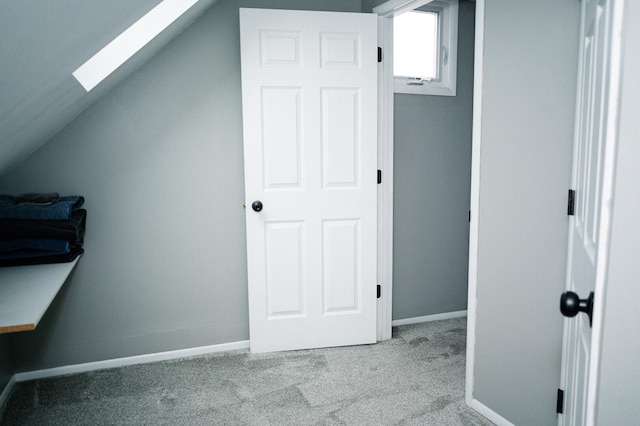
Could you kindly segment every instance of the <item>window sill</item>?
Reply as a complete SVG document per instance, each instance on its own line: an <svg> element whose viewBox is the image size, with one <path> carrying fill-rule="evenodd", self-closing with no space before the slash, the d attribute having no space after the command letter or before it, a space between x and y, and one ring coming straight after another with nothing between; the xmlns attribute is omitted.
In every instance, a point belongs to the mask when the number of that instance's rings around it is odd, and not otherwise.
<svg viewBox="0 0 640 426"><path fill-rule="evenodd" d="M444 96L456 96L456 89L455 85L445 85L441 83L430 83L426 82L422 85L408 85L405 79L394 79L394 93L403 94L429 95Z"/></svg>

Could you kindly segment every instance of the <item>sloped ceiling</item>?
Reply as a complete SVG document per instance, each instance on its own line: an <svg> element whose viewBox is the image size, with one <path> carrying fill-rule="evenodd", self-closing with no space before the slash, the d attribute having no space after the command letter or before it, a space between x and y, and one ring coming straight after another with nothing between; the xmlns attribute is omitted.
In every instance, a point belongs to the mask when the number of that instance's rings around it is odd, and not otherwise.
<svg viewBox="0 0 640 426"><path fill-rule="evenodd" d="M72 75L76 69L121 33L161 2L161 0L53 0L49 1L31 0L0 0L0 177L26 158L116 84L143 64L190 24L205 10L218 0L200 0L170 26L111 75L90 92L86 92Z"/></svg>

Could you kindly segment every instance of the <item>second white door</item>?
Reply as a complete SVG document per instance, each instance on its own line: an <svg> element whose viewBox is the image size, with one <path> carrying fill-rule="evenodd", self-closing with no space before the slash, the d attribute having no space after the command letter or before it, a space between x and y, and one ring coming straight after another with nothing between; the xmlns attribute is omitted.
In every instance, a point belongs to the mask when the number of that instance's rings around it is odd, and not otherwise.
<svg viewBox="0 0 640 426"><path fill-rule="evenodd" d="M598 316L596 304L602 304L609 253L609 239L615 165L615 155L618 87L616 82L620 69L620 57L612 54L619 40L615 36L619 31L622 15L614 11L621 8L618 0L584 0L582 4L578 97L576 112L576 129L574 153L573 184L575 191L575 213L570 222L568 273L565 298L561 304L566 310L565 314L578 316L566 320L563 347L563 383L565 394L564 414L559 417L559 425L592 425L595 421L595 401L597 386L598 357L601 343L598 320L592 324L592 316L577 312L577 301L582 299L582 309L587 311L595 305L594 314ZM591 304L589 297L593 294L595 298Z"/></svg>

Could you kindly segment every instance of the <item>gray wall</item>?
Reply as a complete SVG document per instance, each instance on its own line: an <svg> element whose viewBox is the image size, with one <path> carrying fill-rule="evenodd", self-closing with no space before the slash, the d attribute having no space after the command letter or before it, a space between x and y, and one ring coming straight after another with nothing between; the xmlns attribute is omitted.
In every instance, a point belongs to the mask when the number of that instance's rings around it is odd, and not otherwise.
<svg viewBox="0 0 640 426"><path fill-rule="evenodd" d="M402 319L467 309L468 248L472 118L475 3L463 1L460 5L459 16L457 97L396 94L394 98L394 212L393 319Z"/></svg>
<svg viewBox="0 0 640 426"><path fill-rule="evenodd" d="M238 6L350 11L360 11L360 0L271 0L220 0L148 63L116 87L9 174L0 178L0 192L52 191L85 195L88 212L86 253L35 332L12 334L11 340L17 372L248 339L247 292L242 143Z"/></svg>
<svg viewBox="0 0 640 426"><path fill-rule="evenodd" d="M372 9L377 6L386 2L388 0L362 0L361 3L362 12L367 13L373 12L372 11Z"/></svg>
<svg viewBox="0 0 640 426"><path fill-rule="evenodd" d="M568 229L566 202L571 173L578 41L579 2L486 0L483 81L482 145L480 171L479 250L478 256L475 367L473 397L516 425L556 425L555 398L560 376L562 317L558 311L558 298L564 288Z"/></svg>

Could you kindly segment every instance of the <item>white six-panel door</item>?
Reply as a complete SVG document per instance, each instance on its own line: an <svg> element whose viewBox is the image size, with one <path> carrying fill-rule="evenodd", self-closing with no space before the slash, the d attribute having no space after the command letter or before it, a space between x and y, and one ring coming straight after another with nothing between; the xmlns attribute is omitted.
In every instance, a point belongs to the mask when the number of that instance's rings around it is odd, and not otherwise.
<svg viewBox="0 0 640 426"><path fill-rule="evenodd" d="M373 15L345 13L252 9L240 9L246 212L251 352L259 352L372 343L376 340L376 288L377 52L377 18ZM261 201L262 209L253 210L252 203Z"/></svg>
<svg viewBox="0 0 640 426"><path fill-rule="evenodd" d="M572 218L570 227L567 290L574 292L582 299L587 299L590 293L594 292L597 304L603 302L597 298L603 297L608 259L608 242L610 231L610 219L613 191L615 139L616 103L615 73L619 71L619 66L612 54L612 31L614 0L583 0L582 12L578 93L574 155L573 183L575 190L575 214ZM559 423L565 425L585 425L594 423L597 370L600 339L598 323L592 329L588 316L580 312L576 317L566 319L563 349L563 379L565 395L564 413L559 419Z"/></svg>

